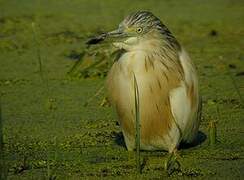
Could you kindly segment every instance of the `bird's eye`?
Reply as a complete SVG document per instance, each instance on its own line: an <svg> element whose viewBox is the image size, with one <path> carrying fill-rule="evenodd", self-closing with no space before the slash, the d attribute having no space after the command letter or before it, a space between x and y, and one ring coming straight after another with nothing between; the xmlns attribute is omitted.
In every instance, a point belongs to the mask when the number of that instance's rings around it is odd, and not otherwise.
<svg viewBox="0 0 244 180"><path fill-rule="evenodd" d="M140 27L138 27L136 30L137 33L140 33L144 30Z"/></svg>

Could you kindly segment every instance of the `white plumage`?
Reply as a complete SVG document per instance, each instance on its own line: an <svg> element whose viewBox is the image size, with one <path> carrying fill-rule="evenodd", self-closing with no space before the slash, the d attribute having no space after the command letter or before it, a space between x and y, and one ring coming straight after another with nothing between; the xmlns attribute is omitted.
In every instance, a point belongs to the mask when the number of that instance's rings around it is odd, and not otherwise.
<svg viewBox="0 0 244 180"><path fill-rule="evenodd" d="M134 98L133 71L136 76L139 90L140 98L141 126L142 135L141 144L141 148L147 150L167 150L171 152L176 148L182 140L190 142L195 138L199 125L199 121L197 118L199 100L198 97L198 85L196 73L190 59L184 50L178 53L179 61L183 69L182 77L171 74L166 69L157 59L153 59L154 66L153 70L152 65L148 65L148 73L145 69L145 60L149 52L145 52L142 50L132 50L124 54L120 58L113 66L108 75L108 88L112 101L116 106L125 140L128 150L132 150L135 148L134 133L135 126L134 117ZM160 75L165 73L168 77L168 80L164 77ZM164 104L165 99L169 99L169 104ZM169 113L172 113L173 119L170 117ZM162 111L159 110L159 114L157 108L162 108ZM194 87L193 93L190 87ZM154 92L151 92L150 85ZM159 87L158 80L162 88ZM171 124L166 124L169 120ZM163 102L159 102L161 98ZM191 106L193 102L195 106ZM149 136L148 140L145 136ZM162 112L169 112L165 114ZM156 125L152 123L158 123Z"/></svg>

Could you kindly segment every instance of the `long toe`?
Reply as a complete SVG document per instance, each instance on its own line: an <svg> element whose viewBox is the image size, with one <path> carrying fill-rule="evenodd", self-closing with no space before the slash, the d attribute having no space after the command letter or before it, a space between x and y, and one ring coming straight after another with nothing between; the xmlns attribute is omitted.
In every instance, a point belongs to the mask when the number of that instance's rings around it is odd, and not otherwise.
<svg viewBox="0 0 244 180"><path fill-rule="evenodd" d="M174 151L173 153L170 153L166 161L165 162L164 166L166 171L168 175L170 175L174 172L179 170L180 168L180 164L178 160L177 155Z"/></svg>

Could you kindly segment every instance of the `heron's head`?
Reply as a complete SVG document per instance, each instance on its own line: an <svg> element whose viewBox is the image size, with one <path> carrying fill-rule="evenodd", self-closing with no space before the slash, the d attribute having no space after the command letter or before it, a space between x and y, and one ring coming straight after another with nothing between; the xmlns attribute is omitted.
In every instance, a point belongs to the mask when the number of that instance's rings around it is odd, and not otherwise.
<svg viewBox="0 0 244 180"><path fill-rule="evenodd" d="M105 33L99 36L97 36L97 41L100 37L100 40L108 39L112 41L114 46L125 49L132 49L136 47L140 46L146 42L153 41L166 42L171 43L171 41L175 40L175 39L164 24L155 16L150 12L146 11L140 11L133 13L126 17L119 25L117 29L107 33ZM89 43L92 44L94 43Z"/></svg>

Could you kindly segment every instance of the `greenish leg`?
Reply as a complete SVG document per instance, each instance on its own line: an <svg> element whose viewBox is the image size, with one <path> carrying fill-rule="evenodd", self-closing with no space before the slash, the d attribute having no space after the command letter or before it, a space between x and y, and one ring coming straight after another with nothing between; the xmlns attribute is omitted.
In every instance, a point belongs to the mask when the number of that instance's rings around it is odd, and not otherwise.
<svg viewBox="0 0 244 180"><path fill-rule="evenodd" d="M165 169L168 174L169 175L170 175L175 171L179 170L180 168L180 164L178 160L178 156L180 155L177 154L177 150L176 148L173 152L169 153L168 157L165 162L164 165L164 167Z"/></svg>

